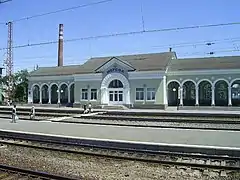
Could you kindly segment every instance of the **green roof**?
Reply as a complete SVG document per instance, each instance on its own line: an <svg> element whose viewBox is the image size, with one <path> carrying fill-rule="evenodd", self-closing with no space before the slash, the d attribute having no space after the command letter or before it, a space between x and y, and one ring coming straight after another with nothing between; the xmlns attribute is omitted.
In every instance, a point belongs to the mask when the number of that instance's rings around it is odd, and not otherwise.
<svg viewBox="0 0 240 180"><path fill-rule="evenodd" d="M136 71L146 71L161 70L165 70L167 65L174 56L175 58L175 52L168 52L164 53L144 54L135 55L115 56L113 56L120 60L130 65L136 69ZM95 70L114 57L98 57L96 58L92 58L85 62L84 64L80 65L63 66L59 67L40 67L39 69L34 71L30 73L30 76L48 76L63 75L82 74L95 73Z"/></svg>

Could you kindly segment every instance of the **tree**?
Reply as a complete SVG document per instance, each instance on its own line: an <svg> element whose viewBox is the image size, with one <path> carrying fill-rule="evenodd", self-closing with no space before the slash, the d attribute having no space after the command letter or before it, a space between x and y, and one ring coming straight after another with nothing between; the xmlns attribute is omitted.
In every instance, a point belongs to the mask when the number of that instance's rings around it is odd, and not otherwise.
<svg viewBox="0 0 240 180"><path fill-rule="evenodd" d="M27 92L28 86L28 82L29 72L25 69L26 70L17 71L19 72L15 73L14 78L14 82L15 80L14 85L15 86L14 97L15 99L21 102L26 102L28 97L27 98L28 94Z"/></svg>
<svg viewBox="0 0 240 180"><path fill-rule="evenodd" d="M26 102L28 97L27 98L28 92L27 94L28 84L28 80L29 72L25 69L26 70L21 70L14 74L13 77L13 100L15 101L22 102ZM8 86L8 76L5 76L0 78L0 84L1 82L3 86L4 85Z"/></svg>

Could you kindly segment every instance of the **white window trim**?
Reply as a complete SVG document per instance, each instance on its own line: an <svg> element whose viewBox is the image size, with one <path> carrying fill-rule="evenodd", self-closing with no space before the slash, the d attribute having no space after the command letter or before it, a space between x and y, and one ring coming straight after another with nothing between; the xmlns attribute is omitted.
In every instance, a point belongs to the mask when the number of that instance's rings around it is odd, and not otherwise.
<svg viewBox="0 0 240 180"><path fill-rule="evenodd" d="M143 100L137 100L136 98L138 97L136 96L137 90L139 88L140 88L142 87L136 87L138 88L135 88L135 102L144 102L145 100L145 88L142 88L143 89ZM138 92L140 92L139 90Z"/></svg>
<svg viewBox="0 0 240 180"><path fill-rule="evenodd" d="M82 88L81 90L81 96L80 94L81 98L81 101L89 101L89 90L86 88ZM82 92L83 89L87 89L87 99L82 99L82 95L83 91Z"/></svg>
<svg viewBox="0 0 240 180"><path fill-rule="evenodd" d="M146 87L146 101L149 102L156 102L156 88L154 88L155 90L155 99L154 100L150 99L152 100L148 100L147 96L148 90L147 89L151 87ZM153 92L152 90L151 92Z"/></svg>
<svg viewBox="0 0 240 180"><path fill-rule="evenodd" d="M89 96L90 100L90 101L95 102L98 100L98 89L94 88L90 89L90 98ZM91 99L91 97L92 89L96 89L97 99Z"/></svg>

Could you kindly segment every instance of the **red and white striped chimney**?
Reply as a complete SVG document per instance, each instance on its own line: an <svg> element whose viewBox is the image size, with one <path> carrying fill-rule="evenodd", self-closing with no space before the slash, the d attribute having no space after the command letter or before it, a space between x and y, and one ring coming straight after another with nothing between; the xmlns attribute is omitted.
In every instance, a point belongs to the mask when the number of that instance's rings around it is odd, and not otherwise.
<svg viewBox="0 0 240 180"><path fill-rule="evenodd" d="M63 66L63 24L59 24L59 33L58 48L58 66Z"/></svg>

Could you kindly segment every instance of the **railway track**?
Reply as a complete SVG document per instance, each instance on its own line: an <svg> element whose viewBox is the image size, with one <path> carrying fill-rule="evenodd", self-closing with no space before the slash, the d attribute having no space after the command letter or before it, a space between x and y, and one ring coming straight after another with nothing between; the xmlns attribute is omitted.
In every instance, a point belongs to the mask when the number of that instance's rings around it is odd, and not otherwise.
<svg viewBox="0 0 240 180"><path fill-rule="evenodd" d="M33 140L26 139L26 140L15 137L6 138L8 137L2 137L0 144L18 146L31 148L35 148L53 151L60 151L66 153L71 153L87 155L92 156L97 156L105 158L123 159L124 160L141 161L151 163L155 163L162 164L170 166L177 166L187 170L191 169L199 169L202 173L206 173L209 171L214 171L219 173L219 176L228 176L228 174L235 172L240 172L240 157L227 156L221 155L213 155L201 154L185 153L162 151L154 151L139 149L122 148L110 147L103 147L89 144L73 145L75 144L70 145L63 142L45 142L47 141L37 139Z"/></svg>
<svg viewBox="0 0 240 180"><path fill-rule="evenodd" d="M161 116L149 116L145 115L140 116L136 115L129 115L122 113L124 114L118 115L104 114L94 115L84 116L85 119L90 119L109 120L120 120L137 121L156 122L174 122L193 123L203 123L220 124L218 123L225 124L240 124L240 118L238 117L235 118L231 117L228 118L224 117L203 117L189 116L177 116L173 115Z"/></svg>
<svg viewBox="0 0 240 180"><path fill-rule="evenodd" d="M20 180L32 180L36 179L41 180L60 180L58 179L65 180L78 180L75 178L71 178L58 175L55 175L44 172L29 170L30 169L25 169L17 167L5 165L4 164L0 164L0 180L15 180L13 179ZM77 179L79 180L79 178Z"/></svg>
<svg viewBox="0 0 240 180"><path fill-rule="evenodd" d="M126 120L119 120L116 116L115 120L101 119L92 118L88 117L89 118L82 117L84 118L68 118L60 120L53 121L53 122L72 123L84 124L97 125L101 125L122 126L139 127L160 128L164 128L185 129L192 129L211 130L215 130L234 131L240 131L240 124L231 124L211 123L207 123L189 122L174 122L150 121Z"/></svg>

